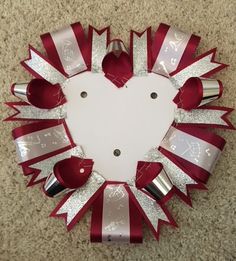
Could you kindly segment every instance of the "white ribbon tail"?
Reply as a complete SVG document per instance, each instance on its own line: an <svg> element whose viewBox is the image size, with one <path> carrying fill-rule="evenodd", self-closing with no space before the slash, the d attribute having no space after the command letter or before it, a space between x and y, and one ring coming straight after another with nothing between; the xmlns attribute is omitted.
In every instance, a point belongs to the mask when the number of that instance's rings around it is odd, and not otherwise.
<svg viewBox="0 0 236 261"><path fill-rule="evenodd" d="M235 129L234 127L227 117L233 110L233 109L222 107L217 107L211 106L213 107L195 109L190 111L187 111L183 109L177 109L175 113L175 122L179 124L191 124L200 125L204 127L209 127L209 125L213 125L224 128Z"/></svg>
<svg viewBox="0 0 236 261"><path fill-rule="evenodd" d="M65 220L67 227L68 230L71 230L76 223L84 214L91 205L92 203L97 197L100 194L105 181L105 180L102 176L95 172L92 172L92 173L89 179L86 184L82 186L82 187L71 193L68 193L54 210L51 214L52 215L49 216L56 217L62 216Z"/></svg>
<svg viewBox="0 0 236 261"><path fill-rule="evenodd" d="M143 216L146 222L150 227L153 233L157 240L159 238L160 222L169 224L176 225L174 221L171 217L166 215L167 211L165 210L164 212L164 208L156 202L156 200L152 198L145 193L135 187L130 185L127 189L130 189L131 193L132 193L133 197L131 195L131 199L135 202L134 203L137 207Z"/></svg>
<svg viewBox="0 0 236 261"><path fill-rule="evenodd" d="M27 59L21 62L21 63L31 74L37 78L42 78L46 80L52 84L56 84L57 83L61 84L66 81L67 77L66 77L58 70L44 57L35 49L31 46L29 46L29 59Z"/></svg>
<svg viewBox="0 0 236 261"><path fill-rule="evenodd" d="M66 105L61 105L55 108L51 109L41 109L33 106L27 103L21 102L8 102L7 105L16 111L17 112L5 119L5 121L24 120L39 120L60 119L64 119L66 116Z"/></svg>

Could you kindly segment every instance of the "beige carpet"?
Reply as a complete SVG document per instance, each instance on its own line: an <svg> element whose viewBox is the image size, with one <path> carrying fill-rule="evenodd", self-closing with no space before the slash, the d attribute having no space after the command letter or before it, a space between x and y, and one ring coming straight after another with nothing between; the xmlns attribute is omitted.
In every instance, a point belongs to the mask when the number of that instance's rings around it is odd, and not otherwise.
<svg viewBox="0 0 236 261"><path fill-rule="evenodd" d="M16 163L15 149L11 139L11 129L17 124L3 123L1 127L1 133L0 215L0 260L33 260L140 260L236 260L236 252L235 201L236 171L235 144L236 132L228 131L218 131L228 142L224 152L208 184L209 191L203 192L196 191L192 192L193 204L194 208L189 208L176 198L172 199L168 206L179 225L179 229L173 229L168 226L162 227L160 241L156 242L146 226L144 230L144 243L140 245L120 245L90 244L89 239L89 229L90 213L88 213L72 231L68 234L62 220L47 218L58 200L50 200L41 194L39 186L26 190L26 181ZM62 1L56 0L2 0L0 4L0 71L1 101L14 100L10 94L9 87L12 82L29 80L30 76L22 68L18 63L27 56L27 46L29 42L42 51L39 37L41 33L53 30L62 26L79 20L85 27L91 24L97 27L103 27L111 24L112 37L120 37L128 44L129 29L142 30L151 25L154 31L160 22L167 23L202 36L202 42L197 52L203 52L213 47L218 47L217 59L232 66L216 76L223 81L225 88L223 98L216 103L235 108L236 99L236 54L235 50L236 42L235 34L236 22L236 1L229 0L191 1L170 0L166 1L148 0L144 1L122 0L111 1L107 0L86 1L66 0ZM2 105L1 110L2 119L8 115L7 108ZM232 120L236 125L236 118L234 113Z"/></svg>

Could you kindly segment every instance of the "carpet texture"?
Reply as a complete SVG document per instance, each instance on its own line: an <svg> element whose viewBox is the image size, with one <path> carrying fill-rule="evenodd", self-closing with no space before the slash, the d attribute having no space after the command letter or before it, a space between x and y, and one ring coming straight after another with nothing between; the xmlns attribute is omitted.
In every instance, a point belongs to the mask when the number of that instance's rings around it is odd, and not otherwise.
<svg viewBox="0 0 236 261"><path fill-rule="evenodd" d="M63 221L48 217L58 200L49 200L40 192L40 185L33 188L26 189L27 181L17 164L15 150L11 137L11 129L18 125L11 123L1 123L1 147L0 161L1 165L0 182L0 260L36 260L151 260L236 260L236 238L235 215L236 183L235 176L236 168L235 145L236 132L230 131L216 131L228 140L225 149L208 184L209 191L193 191L191 195L193 200L193 208L189 208L177 198L173 198L167 205L177 222L180 228L174 229L168 226L162 227L160 241L156 242L149 230L144 227L144 243L140 245L112 244L90 244L89 239L90 214L89 212L69 234L67 232ZM236 1L225 0L207 1L186 1L171 0L165 1L149 0L143 1L125 0L94 0L81 1L69 0L64 1L54 0L2 0L0 4L0 53L1 119L9 115L9 110L2 104L6 100L16 100L10 94L10 84L15 81L22 82L30 80L30 75L20 66L19 62L28 56L27 47L29 42L39 50L43 50L39 37L42 33L54 30L64 25L79 21L86 27L91 24L98 28L111 25L112 37L119 37L128 43L130 29L142 31L151 24L153 32L161 22L173 25L185 31L192 32L202 37L202 41L198 50L198 54L204 52L214 47L219 47L216 58L221 62L230 64L229 68L215 76L222 81L225 87L223 98L214 104L222 105L235 108L236 98L235 84L236 80L236 54L235 50L236 40L235 36L236 20ZM233 123L236 124L235 112L231 117Z"/></svg>

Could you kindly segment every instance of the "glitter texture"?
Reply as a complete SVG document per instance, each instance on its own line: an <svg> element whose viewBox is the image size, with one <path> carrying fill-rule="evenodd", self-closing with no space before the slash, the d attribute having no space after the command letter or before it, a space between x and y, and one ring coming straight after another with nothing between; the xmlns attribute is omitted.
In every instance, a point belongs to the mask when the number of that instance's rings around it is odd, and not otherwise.
<svg viewBox="0 0 236 261"><path fill-rule="evenodd" d="M43 78L49 82L53 84L59 83L63 83L67 78L55 68L40 56L31 49L30 50L31 59L24 61L24 63Z"/></svg>
<svg viewBox="0 0 236 261"><path fill-rule="evenodd" d="M158 149L154 148L153 148L145 155L145 159L148 161L153 162L159 162L163 164L165 170L173 185L186 195L187 195L187 192L186 185L191 184L197 184L197 182L191 178L188 174L183 171L176 165L170 160L161 153Z"/></svg>
<svg viewBox="0 0 236 261"><path fill-rule="evenodd" d="M199 77L220 66L222 65L220 64L212 62L211 62L213 54L214 53L210 53L210 54L195 62L184 69L172 77L170 79L175 88L179 89L180 88L182 87L186 80L192 77Z"/></svg>
<svg viewBox="0 0 236 261"><path fill-rule="evenodd" d="M42 109L29 105L14 105L14 108L20 112L14 116L14 118L27 119L62 119L66 117L66 105L61 105L53 109Z"/></svg>
<svg viewBox="0 0 236 261"><path fill-rule="evenodd" d="M199 109L188 111L186 111L182 109L176 109L175 114L175 121L178 123L187 123L206 124L216 124L220 125L227 126L227 123L221 118L226 112L227 111L208 109Z"/></svg>
<svg viewBox="0 0 236 261"><path fill-rule="evenodd" d="M92 66L91 68L92 72L102 72L102 61L107 52L106 47L107 49L107 30L105 30L102 34L98 34L95 30L93 30L92 43Z"/></svg>
<svg viewBox="0 0 236 261"><path fill-rule="evenodd" d="M103 184L105 180L102 176L95 172L92 172L92 173L89 179L85 185L75 191L60 208L57 212L56 214L60 214L65 213L67 214L67 222L66 220L67 225L69 225L75 217L86 204L88 201L97 191Z"/></svg>
<svg viewBox="0 0 236 261"><path fill-rule="evenodd" d="M133 71L134 75L139 76L145 76L147 73L147 58L148 60L147 53L147 31L146 31L139 37L137 34L133 33Z"/></svg>
<svg viewBox="0 0 236 261"><path fill-rule="evenodd" d="M145 213L145 214L150 221L155 231L158 231L158 223L159 219L163 220L168 222L169 221L166 215L160 205L153 199L146 194L136 188L132 186L130 186L130 188L136 199L141 207Z"/></svg>

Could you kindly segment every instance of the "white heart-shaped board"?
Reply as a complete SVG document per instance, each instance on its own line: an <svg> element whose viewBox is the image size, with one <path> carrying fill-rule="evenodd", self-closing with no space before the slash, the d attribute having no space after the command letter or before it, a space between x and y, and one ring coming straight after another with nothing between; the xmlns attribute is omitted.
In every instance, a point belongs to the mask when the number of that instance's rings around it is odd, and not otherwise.
<svg viewBox="0 0 236 261"><path fill-rule="evenodd" d="M67 116L66 121L74 142L82 147L85 153L86 157L94 160L94 169L102 175L106 180L113 181L127 181L134 177L136 173L137 162L144 159L145 153L154 147L158 147L174 119L174 113L176 106L172 99L177 95L177 91L172 85L168 78L150 72L147 76L132 77L122 88L118 88L101 73L84 72L71 78L63 89L67 99Z"/></svg>

